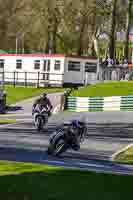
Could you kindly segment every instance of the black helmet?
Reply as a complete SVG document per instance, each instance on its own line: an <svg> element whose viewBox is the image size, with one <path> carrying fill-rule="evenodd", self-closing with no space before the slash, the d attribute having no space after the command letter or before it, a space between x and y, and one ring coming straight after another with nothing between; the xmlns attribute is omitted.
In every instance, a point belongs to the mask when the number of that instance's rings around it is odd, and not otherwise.
<svg viewBox="0 0 133 200"><path fill-rule="evenodd" d="M43 98L45 98L47 97L47 93L43 93L42 97L43 95Z"/></svg>

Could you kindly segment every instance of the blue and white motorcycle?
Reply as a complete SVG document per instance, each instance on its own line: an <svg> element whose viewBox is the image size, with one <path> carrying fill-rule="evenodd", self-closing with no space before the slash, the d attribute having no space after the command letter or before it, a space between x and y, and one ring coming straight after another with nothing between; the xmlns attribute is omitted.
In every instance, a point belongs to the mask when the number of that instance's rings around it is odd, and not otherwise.
<svg viewBox="0 0 133 200"><path fill-rule="evenodd" d="M35 108L34 109L34 115L33 113L35 128L36 126L37 131L39 131L43 130L44 126L47 124L48 120L48 110L44 107L43 107L38 104L37 104Z"/></svg>
<svg viewBox="0 0 133 200"><path fill-rule="evenodd" d="M78 120L73 120L69 123L64 123L62 127L58 129L50 136L48 150L48 154L51 155L58 156L63 153L67 151L69 149L73 149L74 151L78 151L80 148L80 144L84 139L87 132L87 129L84 123L82 123Z"/></svg>

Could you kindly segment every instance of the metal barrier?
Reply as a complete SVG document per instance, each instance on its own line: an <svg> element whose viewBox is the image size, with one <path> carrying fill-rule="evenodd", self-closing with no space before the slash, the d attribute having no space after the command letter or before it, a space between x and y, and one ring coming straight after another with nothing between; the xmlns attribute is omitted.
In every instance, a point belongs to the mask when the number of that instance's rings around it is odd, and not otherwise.
<svg viewBox="0 0 133 200"><path fill-rule="evenodd" d="M100 80L103 81L118 80L116 81L123 80L128 80L130 75L133 71L133 68L128 68L128 66L125 67L124 65L116 65L108 67L106 65L106 67L101 65L100 72L99 71ZM133 79L132 77L131 80Z"/></svg>
<svg viewBox="0 0 133 200"><path fill-rule="evenodd" d="M1 71L0 74L0 84L10 84L14 86L22 86L27 87L31 86L38 87L53 87L57 86L58 87L62 87L64 82L64 74L58 73L53 73L35 72L25 72L17 71L11 72L5 71ZM98 80L96 80L95 83L98 81L100 82L102 81L121 80L133 80L133 68L130 68L122 66L117 65L117 66L108 67L102 66L101 65L100 70L97 75Z"/></svg>
<svg viewBox="0 0 133 200"><path fill-rule="evenodd" d="M34 72L15 72L17 71L11 72L4 71L0 72L0 83L3 84L10 84L14 86L24 86L26 87L31 86L42 87L59 86L61 87L63 84L64 74L56 73L52 73Z"/></svg>

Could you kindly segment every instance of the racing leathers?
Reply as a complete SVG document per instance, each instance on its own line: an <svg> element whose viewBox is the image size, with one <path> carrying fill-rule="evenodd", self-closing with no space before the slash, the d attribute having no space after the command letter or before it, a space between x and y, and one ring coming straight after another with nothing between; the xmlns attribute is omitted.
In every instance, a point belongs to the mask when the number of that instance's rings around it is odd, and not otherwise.
<svg viewBox="0 0 133 200"><path fill-rule="evenodd" d="M45 107L47 109L49 117L51 115L51 111L53 107L50 100L48 100L50 99L46 97L44 98L45 97L41 97L39 98L35 101L33 105L32 114L34 114L36 105L39 104L43 109Z"/></svg>
<svg viewBox="0 0 133 200"><path fill-rule="evenodd" d="M69 141L71 143L74 150L78 151L80 148L79 134L79 130L78 129L74 129L71 127L69 127L67 131L65 133L65 137L69 144Z"/></svg>
<svg viewBox="0 0 133 200"><path fill-rule="evenodd" d="M72 141L70 142L74 145L72 145L75 150L79 150L80 148L80 144L83 139L84 139L84 135L85 135L87 130L86 127L85 123L83 123L79 121L77 122L80 123L80 127L72 126L69 127L66 133L66 138L68 141Z"/></svg>

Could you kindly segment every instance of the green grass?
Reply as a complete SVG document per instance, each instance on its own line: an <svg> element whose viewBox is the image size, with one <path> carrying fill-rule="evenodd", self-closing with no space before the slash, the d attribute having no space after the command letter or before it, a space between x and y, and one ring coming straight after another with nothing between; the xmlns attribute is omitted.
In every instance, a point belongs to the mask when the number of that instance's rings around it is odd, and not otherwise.
<svg viewBox="0 0 133 200"><path fill-rule="evenodd" d="M67 170L60 168L54 168L46 166L27 164L0 163L0 174L3 176L0 176L0 199L5 200L83 200L110 200L115 199L120 200L131 199L131 195L133 194L132 184L133 180L133 176L107 175L109 174L99 174L87 172L83 172L76 170Z"/></svg>
<svg viewBox="0 0 133 200"><path fill-rule="evenodd" d="M75 91L71 93L71 97L72 96L86 97L93 96L91 97L96 96L122 96L133 95L133 82L112 82L108 83L99 83L95 85L88 86Z"/></svg>
<svg viewBox="0 0 133 200"><path fill-rule="evenodd" d="M56 168L55 166L55 168L47 166L42 165L38 165L29 163L21 163L17 162L19 163L9 162L1 162L0 160L0 176L3 175L18 174L30 172L32 173L33 172L44 172L46 170L47 172L47 170L51 171L53 170L57 170L60 168Z"/></svg>
<svg viewBox="0 0 133 200"><path fill-rule="evenodd" d="M7 103L8 105L13 104L19 101L30 98L36 96L37 96L43 93L43 92L52 93L64 91L64 89L62 88L45 88L47 89L39 88L29 88L19 87L13 88L15 87L6 86L5 89L7 93Z"/></svg>
<svg viewBox="0 0 133 200"><path fill-rule="evenodd" d="M0 119L0 125L8 124L12 124L16 123L16 120L12 119Z"/></svg>
<svg viewBox="0 0 133 200"><path fill-rule="evenodd" d="M123 151L115 156L114 161L120 163L133 164L133 146L132 146L127 149L128 150Z"/></svg>

